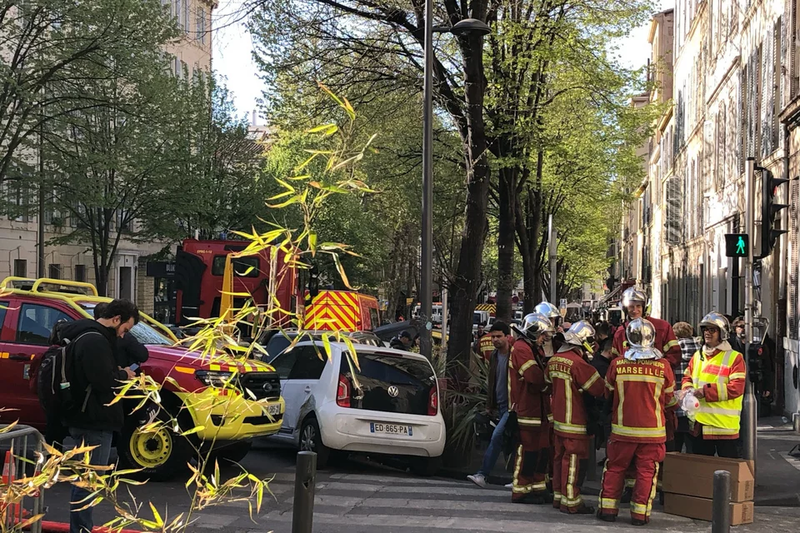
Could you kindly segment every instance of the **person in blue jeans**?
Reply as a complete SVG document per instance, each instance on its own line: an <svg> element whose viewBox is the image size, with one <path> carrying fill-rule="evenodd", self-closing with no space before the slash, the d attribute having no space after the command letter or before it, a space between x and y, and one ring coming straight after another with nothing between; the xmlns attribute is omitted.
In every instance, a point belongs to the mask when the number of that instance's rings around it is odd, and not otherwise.
<svg viewBox="0 0 800 533"><path fill-rule="evenodd" d="M511 344L510 329L508 325L498 320L491 327L489 332L495 349L490 356L488 384L487 410L491 417L498 420L486 451L481 469L475 474L466 477L482 488L486 487L486 479L490 474L502 452L504 431L508 418L508 368Z"/></svg>
<svg viewBox="0 0 800 533"><path fill-rule="evenodd" d="M62 422L69 430L70 435L77 445L94 446L90 453L90 465L107 466L109 462L113 433L122 429L124 418L122 402L111 403L121 382L136 376L129 367L119 368L115 356L117 339L122 337L139 321L139 311L133 303L127 300L115 300L96 312L95 320L85 319L66 324L59 330L63 338L72 340L66 360L72 400L65 408ZM70 533L91 533L93 526L91 500L87 501L90 492L73 484L71 491ZM108 473L100 471L100 476Z"/></svg>

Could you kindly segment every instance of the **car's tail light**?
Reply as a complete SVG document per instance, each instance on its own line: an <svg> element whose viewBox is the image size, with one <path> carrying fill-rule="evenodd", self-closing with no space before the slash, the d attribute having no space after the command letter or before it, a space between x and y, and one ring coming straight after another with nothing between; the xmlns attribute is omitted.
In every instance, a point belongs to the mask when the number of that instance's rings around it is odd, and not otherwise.
<svg viewBox="0 0 800 533"><path fill-rule="evenodd" d="M336 402L338 406L343 407L351 407L350 398L350 387L348 379L344 375L340 375L338 383L337 392Z"/></svg>
<svg viewBox="0 0 800 533"><path fill-rule="evenodd" d="M429 394L428 413L429 416L435 416L438 412L438 397L437 386L432 386Z"/></svg>

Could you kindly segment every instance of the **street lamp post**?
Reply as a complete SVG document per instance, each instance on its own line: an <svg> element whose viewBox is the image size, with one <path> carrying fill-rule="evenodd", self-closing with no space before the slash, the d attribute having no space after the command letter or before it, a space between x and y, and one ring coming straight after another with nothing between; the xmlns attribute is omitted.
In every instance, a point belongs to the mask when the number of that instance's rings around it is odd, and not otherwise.
<svg viewBox="0 0 800 533"><path fill-rule="evenodd" d="M451 27L433 27L433 0L426 0L423 44L424 48L423 121L423 135L422 158L423 165L422 186L422 217L421 256L420 317L424 325L420 337L420 352L428 358L432 358L431 323L432 307L432 250L433 246L432 227L433 194L432 157L433 127L433 33L451 33L457 36L475 33L482 36L490 32L490 27L480 20L469 18L460 21Z"/></svg>

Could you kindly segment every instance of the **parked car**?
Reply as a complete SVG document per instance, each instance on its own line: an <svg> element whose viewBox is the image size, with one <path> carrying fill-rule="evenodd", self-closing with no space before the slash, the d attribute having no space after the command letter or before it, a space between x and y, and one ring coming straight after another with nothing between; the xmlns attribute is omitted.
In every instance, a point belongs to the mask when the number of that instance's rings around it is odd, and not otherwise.
<svg viewBox="0 0 800 533"><path fill-rule="evenodd" d="M165 425L155 432L141 433L134 417L128 417L121 435L115 442L120 460L124 467L142 469L144 475L152 479L167 479L185 466L192 452L189 442L206 450L214 442L214 454L220 458L239 462L246 454L254 437L268 436L279 431L284 410L278 375L272 367L261 362L216 358L213 364L194 353L175 345L169 329L142 313L140 322L129 332L148 348L149 358L140 369L163 386L160 392L163 409L177 420L182 432L197 427L203 428L185 438ZM0 286L0 386L0 405L9 409L0 413L0 421L7 423L16 420L44 431L45 417L36 393L36 373L48 344L50 334L56 322L92 318L96 304L112 300L99 296L91 284L59 280L7 278ZM235 382L235 390L225 389L225 382ZM165 412L161 418L170 418Z"/></svg>
<svg viewBox="0 0 800 533"><path fill-rule="evenodd" d="M327 464L332 454L344 452L360 452L410 457L413 470L422 475L432 475L438 468L445 443L445 424L440 410L438 385L434 369L425 357L409 352L361 344L354 345L359 365L352 360L345 343L331 343L330 360L321 342L303 341L273 359L271 363L280 376L286 407L283 427L271 439L289 443L300 449L317 452L317 465L322 468Z"/></svg>

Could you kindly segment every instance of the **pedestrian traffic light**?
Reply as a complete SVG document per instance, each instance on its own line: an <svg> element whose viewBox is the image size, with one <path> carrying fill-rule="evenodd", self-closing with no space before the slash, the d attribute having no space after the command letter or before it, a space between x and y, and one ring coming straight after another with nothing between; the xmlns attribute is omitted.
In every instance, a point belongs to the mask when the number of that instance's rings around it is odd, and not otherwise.
<svg viewBox="0 0 800 533"><path fill-rule="evenodd" d="M786 204L781 204L775 203L775 197L777 193L778 187L790 181L785 178L775 178L769 170L758 167L756 168L761 171L762 179L762 203L761 226L761 254L757 257L762 258L768 257L771 253L780 235L789 232L785 229L781 229L775 220L778 212L789 206Z"/></svg>
<svg viewBox="0 0 800 533"><path fill-rule="evenodd" d="M741 257L745 258L748 257L750 245L748 234L725 234L726 246L726 257Z"/></svg>

